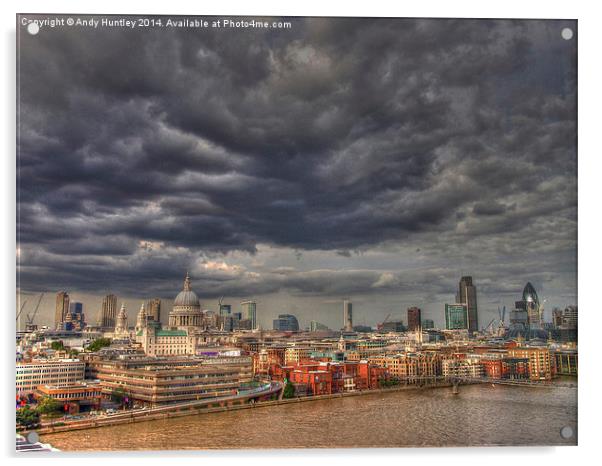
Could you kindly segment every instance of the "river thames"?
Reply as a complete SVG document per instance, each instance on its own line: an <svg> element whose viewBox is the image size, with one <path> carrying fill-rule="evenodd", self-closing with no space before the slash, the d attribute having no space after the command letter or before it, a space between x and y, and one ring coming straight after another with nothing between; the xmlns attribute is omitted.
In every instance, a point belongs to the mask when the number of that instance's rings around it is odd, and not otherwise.
<svg viewBox="0 0 602 466"><path fill-rule="evenodd" d="M399 447L438 447L490 445L576 445L576 437L564 440L560 435L561 428L568 425L577 431L577 397L576 380L572 379L548 388L482 385L461 386L459 395L452 394L451 388L401 391L332 399L227 412L213 413L87 430L45 435L42 440L64 451L101 450L159 450L300 448Z"/></svg>

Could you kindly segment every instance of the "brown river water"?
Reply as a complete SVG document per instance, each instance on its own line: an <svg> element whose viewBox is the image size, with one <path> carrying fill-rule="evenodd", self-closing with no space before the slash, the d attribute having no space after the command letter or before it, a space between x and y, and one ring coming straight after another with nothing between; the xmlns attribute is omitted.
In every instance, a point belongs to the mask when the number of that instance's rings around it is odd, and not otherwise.
<svg viewBox="0 0 602 466"><path fill-rule="evenodd" d="M46 435L41 439L64 451L101 450L158 450L308 448L389 447L436 447L490 445L576 445L576 438L562 439L559 429L568 425L577 433L577 388L564 386L561 380L560 386L545 388L481 385L461 386L459 395L452 394L451 388L402 391L332 399L219 413L208 413L184 417ZM567 381L576 386L576 380Z"/></svg>

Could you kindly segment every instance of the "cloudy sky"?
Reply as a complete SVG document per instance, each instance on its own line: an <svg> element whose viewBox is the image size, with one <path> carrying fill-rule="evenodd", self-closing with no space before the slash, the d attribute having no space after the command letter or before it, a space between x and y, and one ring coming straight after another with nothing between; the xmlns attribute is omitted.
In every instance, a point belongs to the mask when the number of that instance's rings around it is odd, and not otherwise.
<svg viewBox="0 0 602 466"><path fill-rule="evenodd" d="M19 128L17 250L20 293L30 311L36 300L32 294L44 291L40 323L51 323L55 293L63 288L84 304L90 321L95 321L102 295L113 292L126 302L132 316L143 298L162 296L166 315L188 269L204 308L214 309L220 295L236 309L243 298L257 299L260 323L268 328L278 312L293 312L305 326L312 318L338 329L342 324L341 298L353 299L356 323L374 325L388 314L406 320L405 308L420 305L425 316L443 325L443 303L452 302L460 275L471 274L478 289L479 325L486 326L501 304L510 308L530 280L549 309L576 302L576 37L564 41L560 30L577 25L571 21L517 21L381 19L297 19L285 30L43 28L35 37L18 28Z"/></svg>

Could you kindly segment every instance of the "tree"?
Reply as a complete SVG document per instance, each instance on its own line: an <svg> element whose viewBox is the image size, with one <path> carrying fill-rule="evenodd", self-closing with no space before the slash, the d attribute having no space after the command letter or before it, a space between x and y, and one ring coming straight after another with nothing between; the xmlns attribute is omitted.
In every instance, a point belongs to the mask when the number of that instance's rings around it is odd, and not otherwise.
<svg viewBox="0 0 602 466"><path fill-rule="evenodd" d="M56 351L60 351L65 350L65 349L63 341L59 340L60 341L55 341L51 342L51 348Z"/></svg>
<svg viewBox="0 0 602 466"><path fill-rule="evenodd" d="M18 425L27 429L31 428L35 428L39 425L40 415L37 411L26 405L26 406L17 410L16 415L16 422Z"/></svg>
<svg viewBox="0 0 602 466"><path fill-rule="evenodd" d="M126 392L125 392L124 388L120 387L116 389L114 389L111 393L111 399L117 403L122 404L126 396Z"/></svg>
<svg viewBox="0 0 602 466"><path fill-rule="evenodd" d="M287 382L284 388L283 394L283 398L287 399L288 398L293 398L294 396L294 392L295 392L293 384L289 382Z"/></svg>
<svg viewBox="0 0 602 466"><path fill-rule="evenodd" d="M38 403L37 409L38 413L48 415L53 414L57 412L61 409L61 405L56 399L46 396L41 399Z"/></svg>
<svg viewBox="0 0 602 466"><path fill-rule="evenodd" d="M111 338L99 338L90 343L90 344L87 348L87 350L91 352L95 352L99 350L104 347L110 346L111 342Z"/></svg>

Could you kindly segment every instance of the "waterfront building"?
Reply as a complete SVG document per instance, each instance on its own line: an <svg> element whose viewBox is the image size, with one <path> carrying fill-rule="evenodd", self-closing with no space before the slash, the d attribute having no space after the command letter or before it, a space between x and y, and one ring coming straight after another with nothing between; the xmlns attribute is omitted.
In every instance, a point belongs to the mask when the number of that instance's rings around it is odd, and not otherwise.
<svg viewBox="0 0 602 466"><path fill-rule="evenodd" d="M55 313L55 329L60 330L64 330L63 326L66 317L69 312L69 301L70 299L68 293L65 291L61 291L56 294Z"/></svg>
<svg viewBox="0 0 602 466"><path fill-rule="evenodd" d="M299 326L297 318L293 315L287 314L280 314L277 319L273 319L273 330L284 331L299 332Z"/></svg>
<svg viewBox="0 0 602 466"><path fill-rule="evenodd" d="M422 323L422 327L424 330L433 329L435 328L434 321L431 319L424 319Z"/></svg>
<svg viewBox="0 0 602 466"><path fill-rule="evenodd" d="M128 320L126 308L123 302L116 319L116 323L114 333L117 336L124 336L128 334Z"/></svg>
<svg viewBox="0 0 602 466"><path fill-rule="evenodd" d="M343 300L343 312L344 330L348 332L353 332L353 316L352 303L348 300Z"/></svg>
<svg viewBox="0 0 602 466"><path fill-rule="evenodd" d="M445 304L445 310L446 330L461 330L469 328L469 322L468 309L466 304Z"/></svg>
<svg viewBox="0 0 602 466"><path fill-rule="evenodd" d="M76 359L62 359L58 360L34 360L30 362L22 362L16 364L16 393L33 393L36 388L41 385L52 385L74 383L83 380L85 376L85 363Z"/></svg>
<svg viewBox="0 0 602 466"><path fill-rule="evenodd" d="M558 375L577 376L578 374L578 354L577 350L555 350L554 353L556 372Z"/></svg>
<svg viewBox="0 0 602 466"><path fill-rule="evenodd" d="M421 309L417 307L411 307L407 309L407 313L408 331L412 332L416 332L421 330Z"/></svg>
<svg viewBox="0 0 602 466"><path fill-rule="evenodd" d="M550 380L552 377L552 361L550 351L548 348L542 347L516 347L508 349L508 356L512 358L517 358L528 359L529 363L529 375L532 380Z"/></svg>
<svg viewBox="0 0 602 466"><path fill-rule="evenodd" d="M240 303L242 310L242 315L240 320L243 320L242 317L243 316L250 321L250 330L253 330L257 328L257 318L256 301L245 301ZM240 323L238 328L241 328Z"/></svg>
<svg viewBox="0 0 602 466"><path fill-rule="evenodd" d="M435 352L422 352L418 353L402 353L391 355L372 356L367 361L376 365L387 369L389 377L395 379L409 381L416 380L420 378L432 378L441 375L441 359L439 354Z"/></svg>
<svg viewBox="0 0 602 466"><path fill-rule="evenodd" d="M471 276L462 276L459 284L459 288L456 297L456 304L465 304L467 311L468 323L467 327L470 333L478 331L478 320L477 297L477 292L476 287L473 283Z"/></svg>
<svg viewBox="0 0 602 466"><path fill-rule="evenodd" d="M444 359L441 364L443 376L447 378L456 377L478 378L484 376L484 369L480 359L476 358L467 358L458 359L460 358L449 359Z"/></svg>
<svg viewBox="0 0 602 466"><path fill-rule="evenodd" d="M146 306L147 312L147 318L153 320L157 322L161 322L161 299L157 297L152 299L148 301Z"/></svg>
<svg viewBox="0 0 602 466"><path fill-rule="evenodd" d="M191 288L191 281L188 273L186 273L183 289L175 298L172 310L169 315L169 327L186 330L193 328L200 328L202 324L202 315L200 303L198 297Z"/></svg>
<svg viewBox="0 0 602 466"><path fill-rule="evenodd" d="M146 405L157 406L173 403L198 400L236 394L239 386L252 380L252 365L250 357L239 357L204 359L177 357L169 358L132 358L90 361L100 382L103 394L108 397L116 390L124 390L132 401Z"/></svg>
<svg viewBox="0 0 602 466"><path fill-rule="evenodd" d="M75 382L73 383L58 384L54 385L48 384L38 386L34 393L35 398L49 397L58 401L63 405L67 407L66 411L70 414L76 414L82 411L88 411L91 409L96 409L100 407L102 395L101 387L99 383L89 382Z"/></svg>
<svg viewBox="0 0 602 466"><path fill-rule="evenodd" d="M114 329L115 325L115 320L117 313L117 298L114 294L109 294L104 297L102 302L100 314L98 320L98 326L106 330L110 329Z"/></svg>

